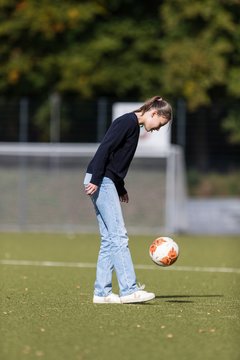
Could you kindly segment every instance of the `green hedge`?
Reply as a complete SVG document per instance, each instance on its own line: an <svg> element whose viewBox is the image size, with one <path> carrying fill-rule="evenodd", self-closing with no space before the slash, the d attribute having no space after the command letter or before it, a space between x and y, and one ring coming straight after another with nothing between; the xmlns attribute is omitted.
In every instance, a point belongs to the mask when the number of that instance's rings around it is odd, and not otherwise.
<svg viewBox="0 0 240 360"><path fill-rule="evenodd" d="M227 173L218 173L214 172L206 173L201 173L195 170L190 170L187 174L187 178L188 192L189 196L204 197L240 197L240 171L234 171Z"/></svg>

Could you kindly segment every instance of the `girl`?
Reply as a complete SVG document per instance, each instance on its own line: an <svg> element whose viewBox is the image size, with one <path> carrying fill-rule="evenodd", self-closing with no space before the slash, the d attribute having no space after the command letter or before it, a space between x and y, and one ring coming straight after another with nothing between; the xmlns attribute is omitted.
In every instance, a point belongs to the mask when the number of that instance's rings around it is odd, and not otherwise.
<svg viewBox="0 0 240 360"><path fill-rule="evenodd" d="M157 131L172 119L172 109L169 103L158 96L156 96L145 102L143 106L133 112L125 114L113 121L95 154L88 166L84 182L86 194L90 196L95 208L97 218L101 237L101 244L98 258L93 300L94 303L132 303L149 301L155 298L155 294L149 292L143 291L143 287L138 286L129 248L128 245L128 237L124 223L120 202L128 203L129 200L127 191L124 186L124 179L134 155L139 139L140 126L144 126L147 132ZM112 271L115 270L119 286L120 296L112 293Z"/></svg>

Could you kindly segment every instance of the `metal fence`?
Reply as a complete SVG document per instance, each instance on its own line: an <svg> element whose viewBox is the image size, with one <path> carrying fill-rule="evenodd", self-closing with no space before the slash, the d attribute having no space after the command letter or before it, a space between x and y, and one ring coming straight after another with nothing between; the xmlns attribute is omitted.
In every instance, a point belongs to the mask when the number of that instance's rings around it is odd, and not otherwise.
<svg viewBox="0 0 240 360"><path fill-rule="evenodd" d="M0 98L0 142L42 142L57 143L61 142L66 143L77 143L96 142L101 141L111 120L112 102L105 98L101 98L94 100L84 101L73 97L69 98L65 97L61 98L59 94L54 94L47 98L42 99L31 97L32 98L23 97L19 99L12 99Z"/></svg>

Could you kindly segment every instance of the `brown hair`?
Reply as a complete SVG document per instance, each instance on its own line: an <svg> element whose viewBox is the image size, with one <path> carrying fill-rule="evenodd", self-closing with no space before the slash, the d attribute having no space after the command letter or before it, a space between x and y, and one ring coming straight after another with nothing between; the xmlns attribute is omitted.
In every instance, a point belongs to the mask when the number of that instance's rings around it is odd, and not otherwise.
<svg viewBox="0 0 240 360"><path fill-rule="evenodd" d="M170 104L161 97L159 96L155 96L145 102L140 108L134 111L135 112L140 112L143 114L142 115L146 112L152 109L156 109L159 116L161 116L165 117L168 121L172 120L172 108Z"/></svg>

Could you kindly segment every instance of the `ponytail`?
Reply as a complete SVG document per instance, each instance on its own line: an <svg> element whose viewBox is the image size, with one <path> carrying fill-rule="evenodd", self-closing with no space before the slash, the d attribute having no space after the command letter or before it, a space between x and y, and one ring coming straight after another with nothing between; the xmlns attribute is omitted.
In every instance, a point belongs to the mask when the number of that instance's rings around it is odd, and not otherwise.
<svg viewBox="0 0 240 360"><path fill-rule="evenodd" d="M172 108L170 104L161 97L159 96L155 96L145 102L140 108L134 111L135 112L141 112L142 115L146 112L152 109L156 109L159 116L161 116L165 117L168 121L172 120Z"/></svg>

